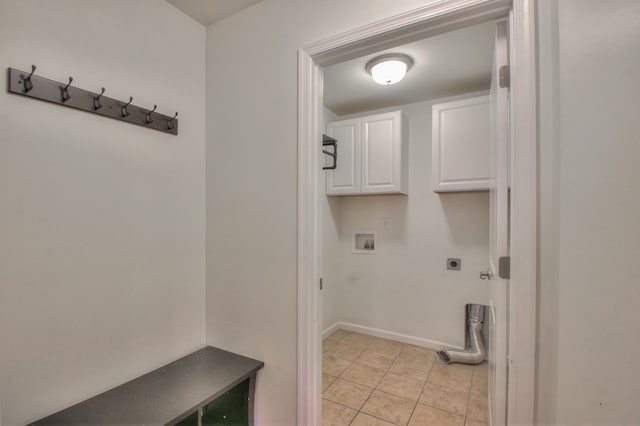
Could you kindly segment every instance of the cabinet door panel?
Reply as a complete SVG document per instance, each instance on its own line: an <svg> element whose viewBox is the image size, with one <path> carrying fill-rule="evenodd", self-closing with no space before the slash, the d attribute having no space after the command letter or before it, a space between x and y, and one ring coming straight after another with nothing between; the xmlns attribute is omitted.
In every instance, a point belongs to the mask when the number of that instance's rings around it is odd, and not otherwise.
<svg viewBox="0 0 640 426"><path fill-rule="evenodd" d="M351 119L327 124L327 135L332 137L337 140L337 146L338 156L336 170L327 170L326 191L327 195L338 194L356 194L360 192L360 145L361 119ZM327 165L330 165L333 160L327 155Z"/></svg>
<svg viewBox="0 0 640 426"><path fill-rule="evenodd" d="M362 193L371 193L400 192L401 167L401 116L399 112L395 112L363 117L362 122L363 131L362 150Z"/></svg>
<svg viewBox="0 0 640 426"><path fill-rule="evenodd" d="M487 95L475 98L435 105L433 109L433 150L432 175L434 192L452 191L487 190L489 183L489 165L488 158L490 133L489 128L489 104Z"/></svg>

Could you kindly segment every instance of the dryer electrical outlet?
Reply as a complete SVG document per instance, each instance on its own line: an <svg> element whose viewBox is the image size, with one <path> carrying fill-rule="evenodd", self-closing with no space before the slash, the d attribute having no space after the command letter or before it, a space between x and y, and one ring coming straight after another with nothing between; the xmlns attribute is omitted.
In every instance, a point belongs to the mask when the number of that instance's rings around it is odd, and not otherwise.
<svg viewBox="0 0 640 426"><path fill-rule="evenodd" d="M461 269L461 259L459 258L447 258L447 269L450 270L460 271Z"/></svg>

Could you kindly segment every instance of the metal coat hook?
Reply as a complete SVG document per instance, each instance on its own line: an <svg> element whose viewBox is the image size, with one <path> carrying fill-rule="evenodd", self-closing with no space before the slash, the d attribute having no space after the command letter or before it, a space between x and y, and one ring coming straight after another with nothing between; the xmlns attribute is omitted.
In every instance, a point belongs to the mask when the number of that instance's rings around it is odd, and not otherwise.
<svg viewBox="0 0 640 426"><path fill-rule="evenodd" d="M97 110L103 107L100 101L100 97L104 94L105 90L105 89L103 86L101 89L101 93L96 97L93 100L93 106L94 110Z"/></svg>
<svg viewBox="0 0 640 426"><path fill-rule="evenodd" d="M66 102L70 97L69 92L68 94L68 89L73 80L73 76L72 78L70 75L68 84L64 87L61 87L61 92L62 102Z"/></svg>
<svg viewBox="0 0 640 426"><path fill-rule="evenodd" d="M28 76L23 79L23 92L26 93L33 89L33 84L31 80L31 78L34 73L36 69L36 65L32 65L32 69L30 74Z"/></svg>
<svg viewBox="0 0 640 426"><path fill-rule="evenodd" d="M121 113L122 117L126 117L131 114L130 113L127 108L131 103L133 101L133 97L130 96L129 102L124 105L121 109Z"/></svg>
<svg viewBox="0 0 640 426"><path fill-rule="evenodd" d="M145 121L148 125L149 124L153 123L154 120L151 118L151 114L156 110L157 106L158 105L154 105L153 109L147 112L146 116L145 117Z"/></svg>
<svg viewBox="0 0 640 426"><path fill-rule="evenodd" d="M71 97L68 92L68 88L69 88L73 80L73 77L70 76L67 85L63 87L60 87L61 95L61 100L62 102L66 102Z"/></svg>
<svg viewBox="0 0 640 426"><path fill-rule="evenodd" d="M174 116L170 119L167 122L167 128L170 129L174 129L175 126L174 121L178 115L178 112L176 112Z"/></svg>

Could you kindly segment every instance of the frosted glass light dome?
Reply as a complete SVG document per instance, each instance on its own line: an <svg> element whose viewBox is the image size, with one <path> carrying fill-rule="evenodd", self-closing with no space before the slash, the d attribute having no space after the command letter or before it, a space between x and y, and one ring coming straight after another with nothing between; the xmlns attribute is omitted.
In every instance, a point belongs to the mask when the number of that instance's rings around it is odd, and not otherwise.
<svg viewBox="0 0 640 426"><path fill-rule="evenodd" d="M365 68L368 73L371 74L375 82L382 85L389 85L394 84L402 80L413 63L412 59L409 56L400 54L389 54L376 57L369 61Z"/></svg>

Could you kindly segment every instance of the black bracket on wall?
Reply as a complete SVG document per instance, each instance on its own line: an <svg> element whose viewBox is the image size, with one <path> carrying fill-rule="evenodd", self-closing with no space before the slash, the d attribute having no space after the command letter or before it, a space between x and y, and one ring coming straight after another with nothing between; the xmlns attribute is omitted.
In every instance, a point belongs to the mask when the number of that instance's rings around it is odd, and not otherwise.
<svg viewBox="0 0 640 426"><path fill-rule="evenodd" d="M62 83L34 75L36 67L34 64L30 73L10 68L8 70L8 92L61 105L116 119L138 125L176 135L178 134L178 127L177 112L173 117L155 112L156 104L152 108L146 109L135 105L131 105L132 97L126 102L103 96L106 89L102 87L99 94L72 86L73 77L69 77L68 82Z"/></svg>
<svg viewBox="0 0 640 426"><path fill-rule="evenodd" d="M323 167L323 170L333 170L337 168L337 140L328 136L323 134L323 139L322 141L323 147L328 146L333 146L334 150L332 152L323 149L323 153L332 157L333 159L333 164L330 166Z"/></svg>

